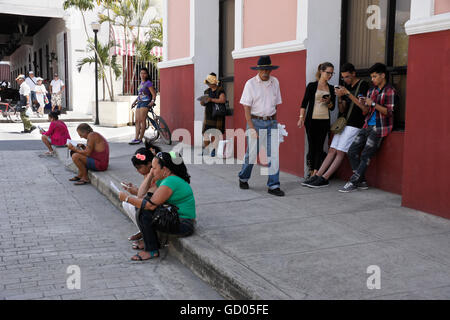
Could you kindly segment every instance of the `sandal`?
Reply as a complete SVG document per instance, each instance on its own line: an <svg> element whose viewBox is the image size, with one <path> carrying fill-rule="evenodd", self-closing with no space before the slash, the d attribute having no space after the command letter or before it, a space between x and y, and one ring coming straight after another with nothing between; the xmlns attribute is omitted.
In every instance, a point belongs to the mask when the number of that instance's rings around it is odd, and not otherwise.
<svg viewBox="0 0 450 320"><path fill-rule="evenodd" d="M139 254L139 253L135 255L130 259L133 261L144 261L159 257L159 251L157 250L153 251L150 251L150 257L146 259L143 259ZM140 252L144 252L146 251L142 251ZM136 259L132 259L135 258L136 256Z"/></svg>
<svg viewBox="0 0 450 320"><path fill-rule="evenodd" d="M90 184L90 181L82 180L80 178L80 180L74 183L74 185L81 185Z"/></svg>
<svg viewBox="0 0 450 320"><path fill-rule="evenodd" d="M71 181L78 181L82 179L77 176L74 177L68 180Z"/></svg>
<svg viewBox="0 0 450 320"><path fill-rule="evenodd" d="M134 250L143 250L145 249L145 245L144 245L143 241L137 241L133 243L132 248Z"/></svg>
<svg viewBox="0 0 450 320"><path fill-rule="evenodd" d="M129 241L134 241L141 240L142 238L142 233L140 232L137 233L129 237L128 238Z"/></svg>

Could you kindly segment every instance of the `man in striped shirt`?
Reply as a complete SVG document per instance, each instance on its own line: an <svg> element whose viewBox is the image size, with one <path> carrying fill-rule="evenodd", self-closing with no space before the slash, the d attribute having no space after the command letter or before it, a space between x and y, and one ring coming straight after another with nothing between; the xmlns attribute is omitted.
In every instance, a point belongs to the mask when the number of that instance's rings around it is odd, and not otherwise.
<svg viewBox="0 0 450 320"><path fill-rule="evenodd" d="M386 65L377 63L369 69L370 76L374 87L369 90L365 99L365 110L362 110L366 116L365 122L363 127L358 134L349 149L348 154L353 172L354 172L348 183L338 191L342 192L350 192L359 189L367 189L368 187L364 176L371 159L379 148L383 139L392 131L393 123L393 111L395 103L395 90L387 81L387 74Z"/></svg>

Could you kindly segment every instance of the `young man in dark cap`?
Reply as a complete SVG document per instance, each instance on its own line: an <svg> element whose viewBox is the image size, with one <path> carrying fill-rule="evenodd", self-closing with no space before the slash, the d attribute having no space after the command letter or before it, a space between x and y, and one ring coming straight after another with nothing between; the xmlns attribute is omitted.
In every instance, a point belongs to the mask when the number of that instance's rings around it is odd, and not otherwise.
<svg viewBox="0 0 450 320"><path fill-rule="evenodd" d="M248 138L244 164L239 175L239 184L241 189L249 189L248 181L250 178L253 166L256 162L257 148L258 143L265 141L267 156L269 162L268 193L277 196L284 196L284 192L280 190L279 173L279 148L277 131L278 125L276 118L277 106L282 103L279 82L276 78L270 75L272 71L279 67L272 65L270 56L261 56L256 67L252 67L253 70L258 70L258 74L246 82L240 102L244 107L247 124L247 130Z"/></svg>

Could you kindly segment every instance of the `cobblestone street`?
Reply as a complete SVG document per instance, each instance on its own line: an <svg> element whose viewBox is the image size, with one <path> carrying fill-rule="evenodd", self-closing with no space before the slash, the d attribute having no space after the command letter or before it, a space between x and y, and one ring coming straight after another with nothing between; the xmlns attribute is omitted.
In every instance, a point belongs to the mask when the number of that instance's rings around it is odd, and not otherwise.
<svg viewBox="0 0 450 320"><path fill-rule="evenodd" d="M2 166L0 189L3 198L0 204L0 299L178 299L221 299L221 297L174 258L168 255L166 250L161 250L161 258L141 263L129 261L136 252L131 247L126 237L136 232L135 226L106 199L91 186L75 186L67 180L74 175L65 169L57 159L53 158L42 159L37 156L43 150L41 145L39 151L0 151L0 162ZM71 274L67 273L67 268L72 265L79 266L81 271L81 290L67 288L67 280Z"/></svg>

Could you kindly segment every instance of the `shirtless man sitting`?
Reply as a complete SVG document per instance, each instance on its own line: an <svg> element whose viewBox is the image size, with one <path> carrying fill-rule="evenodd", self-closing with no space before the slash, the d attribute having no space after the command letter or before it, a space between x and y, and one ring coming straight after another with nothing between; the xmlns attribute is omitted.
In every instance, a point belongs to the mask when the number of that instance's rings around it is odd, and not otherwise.
<svg viewBox="0 0 450 320"><path fill-rule="evenodd" d="M78 170L78 175L68 180L70 181L75 181L75 185L82 185L90 183L88 175L88 170L99 171L103 171L107 170L109 162L109 146L107 140L100 134L96 132L86 123L82 123L77 128L78 135L82 138L87 139L87 145L85 149L68 144L68 149L72 151L72 159Z"/></svg>

